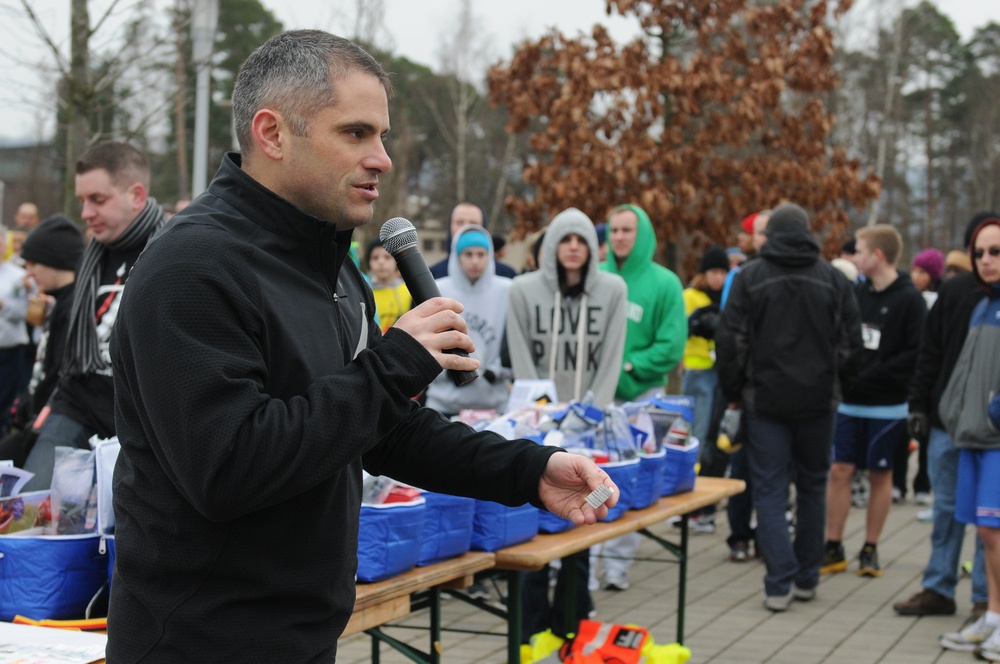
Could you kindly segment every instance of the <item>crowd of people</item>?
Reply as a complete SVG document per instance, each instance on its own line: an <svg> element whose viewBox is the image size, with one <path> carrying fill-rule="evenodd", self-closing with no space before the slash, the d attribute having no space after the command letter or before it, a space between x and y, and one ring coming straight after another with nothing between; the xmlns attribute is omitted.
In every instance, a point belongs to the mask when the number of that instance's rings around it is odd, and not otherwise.
<svg viewBox="0 0 1000 664"><path fill-rule="evenodd" d="M590 399L599 407L679 391L696 399L692 433L700 442L700 473L746 479L748 492L727 502L729 561L764 560L763 606L778 613L815 598L820 577L852 566L842 543L855 481L867 481L865 541L855 558L859 575L880 577L879 536L894 499L931 504L930 556L920 593L894 605L902 615L952 614L965 526L974 523L981 541L973 572L974 621L941 639L941 645L1000 662L1000 334L1000 214L983 212L969 222L964 248L915 250L910 272L900 269L903 238L888 224L860 228L831 262L823 258L807 210L789 202L747 216L706 249L686 289L676 273L659 264L655 219L626 200L598 220L571 206L549 221L521 273L497 257L504 238L489 234L484 208L462 200L450 211L448 256L430 268L443 297L414 303L389 251L372 241L358 266L350 259L352 230L371 221L379 179L392 166L381 139L388 127L389 77L367 53L347 41L319 31L293 31L268 40L243 64L232 99L240 153L227 154L208 190L171 219L152 196L145 155L123 142L97 143L76 164L76 192L86 233L62 214L39 221L37 207L25 202L0 242L0 454L35 474L27 489L49 488L56 446L86 448L92 436L118 436L123 446L115 475L118 552L109 616L109 659L175 661L188 653L265 653L305 660L330 655L351 611L361 468L433 489L515 504L531 501L579 524L595 522L617 498L594 510L581 498L609 478L586 459L456 424L466 411L503 411L513 380L550 379L559 401ZM638 534L606 542L571 568L545 569L527 576L523 634L572 634L563 605L569 574L578 588L626 591ZM715 505L692 517L694 533L716 532ZM716 446L724 411L739 422L730 446ZM261 541L260 523L286 523L289 536ZM589 591L576 594L575 621L595 610ZM443 370L479 371L480 379L457 387ZM918 450L916 477L906 476L911 451Z"/></svg>

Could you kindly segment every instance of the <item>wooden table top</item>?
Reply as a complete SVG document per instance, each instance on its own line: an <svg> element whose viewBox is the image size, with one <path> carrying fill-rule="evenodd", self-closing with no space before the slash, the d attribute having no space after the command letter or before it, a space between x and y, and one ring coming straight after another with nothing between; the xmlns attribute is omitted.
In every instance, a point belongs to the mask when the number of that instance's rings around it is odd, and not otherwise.
<svg viewBox="0 0 1000 664"><path fill-rule="evenodd" d="M651 526L673 516L681 515L718 502L724 498L743 492L746 486L744 481L720 478L698 477L693 491L662 498L655 504L643 510L630 510L617 520L578 527L556 534L541 534L527 542L495 552L497 568L506 570L531 571L540 569L546 564L613 538Z"/></svg>

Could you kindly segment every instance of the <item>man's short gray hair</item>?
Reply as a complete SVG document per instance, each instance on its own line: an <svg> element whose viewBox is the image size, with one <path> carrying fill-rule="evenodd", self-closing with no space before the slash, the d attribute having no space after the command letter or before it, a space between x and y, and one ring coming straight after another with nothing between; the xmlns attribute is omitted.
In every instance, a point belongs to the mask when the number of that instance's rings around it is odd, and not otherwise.
<svg viewBox="0 0 1000 664"><path fill-rule="evenodd" d="M369 53L351 41L319 30L295 30L276 35L255 50L242 65L237 76L232 99L234 128L244 159L253 152L252 123L255 113L264 108L270 108L281 113L295 136L307 136L308 123L317 112L336 103L335 82L356 71L368 73L377 78L391 96L391 83L387 73Z"/></svg>

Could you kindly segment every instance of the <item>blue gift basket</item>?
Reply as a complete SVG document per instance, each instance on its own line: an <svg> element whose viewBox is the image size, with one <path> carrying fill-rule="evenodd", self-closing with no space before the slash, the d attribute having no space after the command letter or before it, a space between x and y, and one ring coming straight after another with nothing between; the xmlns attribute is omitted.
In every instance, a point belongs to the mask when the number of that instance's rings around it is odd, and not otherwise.
<svg viewBox="0 0 1000 664"><path fill-rule="evenodd" d="M695 443L685 447L670 445L664 445L666 454L662 492L662 496L669 496L693 490L696 478L696 465L699 453L699 445Z"/></svg>
<svg viewBox="0 0 1000 664"><path fill-rule="evenodd" d="M663 482L666 465L666 449L650 454L639 454L639 471L635 491L632 502L631 509L643 509L656 503L663 494Z"/></svg>
<svg viewBox="0 0 1000 664"><path fill-rule="evenodd" d="M539 533L539 510L531 504L514 507L509 507L490 501L476 501L471 548L474 550L491 552L533 539Z"/></svg>
<svg viewBox="0 0 1000 664"><path fill-rule="evenodd" d="M539 533L552 534L563 532L574 527L573 521L558 516L546 510L540 509L539 512L538 529Z"/></svg>
<svg viewBox="0 0 1000 664"><path fill-rule="evenodd" d="M466 553L470 550L476 499L431 492L424 492L423 496L426 502L426 512L417 565L422 566L431 564Z"/></svg>
<svg viewBox="0 0 1000 664"><path fill-rule="evenodd" d="M421 497L409 502L361 505L358 544L358 560L357 581L376 582L408 571L416 565L420 552L420 539L423 531L426 511L425 499Z"/></svg>
<svg viewBox="0 0 1000 664"><path fill-rule="evenodd" d="M107 557L99 552L100 534L94 533L81 535L38 536L0 535L0 620L11 621L18 614L34 620L82 618L90 601L107 581L108 569Z"/></svg>
<svg viewBox="0 0 1000 664"><path fill-rule="evenodd" d="M629 510L635 497L639 475L640 461L638 457L628 460L598 464L609 476L619 489L620 493L617 503L601 521L612 521L616 520Z"/></svg>

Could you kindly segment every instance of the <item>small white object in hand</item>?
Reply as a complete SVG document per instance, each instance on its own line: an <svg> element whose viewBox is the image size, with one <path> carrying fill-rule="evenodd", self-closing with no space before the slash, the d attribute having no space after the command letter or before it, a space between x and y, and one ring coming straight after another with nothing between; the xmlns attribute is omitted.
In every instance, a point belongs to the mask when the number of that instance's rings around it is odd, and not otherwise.
<svg viewBox="0 0 1000 664"><path fill-rule="evenodd" d="M605 485L601 485L587 496L585 500L595 510L609 498L613 493L613 489L609 488Z"/></svg>

